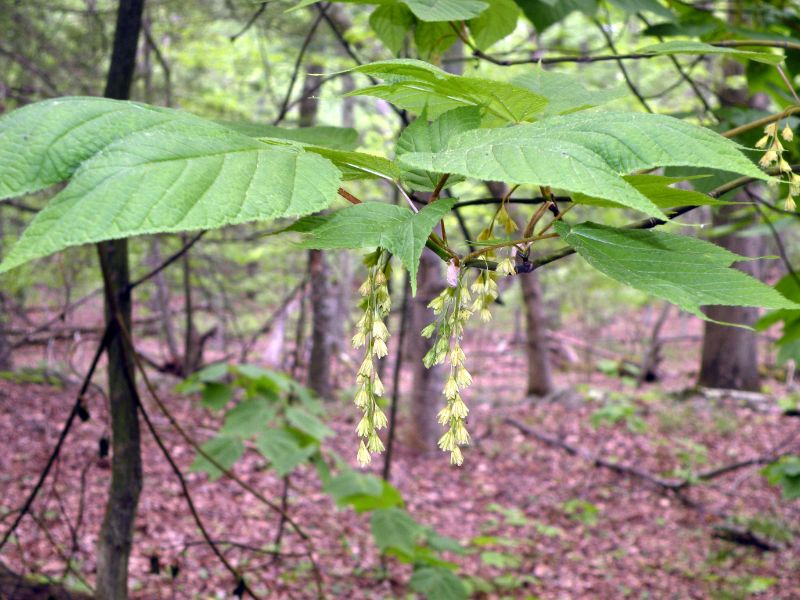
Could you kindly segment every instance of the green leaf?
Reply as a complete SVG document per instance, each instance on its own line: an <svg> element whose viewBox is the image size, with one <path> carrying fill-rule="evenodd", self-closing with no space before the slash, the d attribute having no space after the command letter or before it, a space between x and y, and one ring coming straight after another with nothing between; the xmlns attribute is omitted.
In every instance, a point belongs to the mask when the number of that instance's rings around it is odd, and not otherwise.
<svg viewBox="0 0 800 600"><path fill-rule="evenodd" d="M647 46L636 51L641 54L662 55L684 54L691 55L725 55L734 58L750 60L773 65L777 65L783 61L783 55L767 52L749 51L738 48L721 47L696 41L684 41L674 40Z"/></svg>
<svg viewBox="0 0 800 600"><path fill-rule="evenodd" d="M409 557L413 556L417 541L423 532L422 526L413 519L406 510L398 508L375 509L371 517L371 529L374 540L380 551L384 553L390 550L396 550Z"/></svg>
<svg viewBox="0 0 800 600"><path fill-rule="evenodd" d="M785 456L764 468L762 473L771 485L777 485L781 486L784 498L789 501L800 499L800 456Z"/></svg>
<svg viewBox="0 0 800 600"><path fill-rule="evenodd" d="M561 21L574 11L579 11L589 16L593 16L597 11L598 4L597 0L515 0L525 15L534 25L537 31L541 33L552 25Z"/></svg>
<svg viewBox="0 0 800 600"><path fill-rule="evenodd" d="M397 142L396 149L398 156L410 152L437 152L445 148L452 137L460 133L480 127L480 110L476 107L463 107L448 111L437 118L429 122L425 115L418 118L403 130ZM442 175L414 169L401 169L401 178L414 190L433 191ZM452 176L448 179L447 186L463 181L463 177Z"/></svg>
<svg viewBox="0 0 800 600"><path fill-rule="evenodd" d="M31 104L0 117L0 200L40 190L69 178L79 165L131 131L151 128L183 118L194 119L191 115L141 104L97 98L67 97Z"/></svg>
<svg viewBox="0 0 800 600"><path fill-rule="evenodd" d="M272 140L284 140L298 142L304 144L325 147L340 150L354 150L358 144L358 135L355 129L350 128L327 126L318 126L298 128L286 128L265 124L246 122L218 121L220 124L239 133L255 138L266 138Z"/></svg>
<svg viewBox="0 0 800 600"><path fill-rule="evenodd" d="M192 375L200 381L205 382L220 382L227 376L229 371L228 364L224 362L219 362L206 366Z"/></svg>
<svg viewBox="0 0 800 600"><path fill-rule="evenodd" d="M234 437L219 436L209 440L201 446L203 452L209 456L221 466L228 471L243 454L245 449L244 444L238 437ZM195 472L204 472L208 474L211 481L218 479L222 475L222 471L213 464L202 455L198 453L190 467L190 471Z"/></svg>
<svg viewBox="0 0 800 600"><path fill-rule="evenodd" d="M613 279L632 287L665 299L702 318L706 318L699 307L707 305L746 306L773 308L799 308L796 304L787 299L772 288L738 270L728 267L734 262L747 259L716 245L690 237L670 234L664 232L613 228L588 222L571 227L562 222L557 222L554 227L563 240L576 250L589 264Z"/></svg>
<svg viewBox="0 0 800 600"><path fill-rule="evenodd" d="M210 229L236 223L305 215L326 208L336 196L340 177L331 162L295 147L265 144L219 125L173 111L164 112L131 103L108 100L100 106L95 99L72 99L35 104L0 119L0 197L32 191L73 175L69 185L55 196L35 218L0 266L2 273L30 260L45 256L71 246L149 233Z"/></svg>
<svg viewBox="0 0 800 600"><path fill-rule="evenodd" d="M688 178L684 177L669 177L657 175L629 175L622 178L654 204L660 208L666 208L682 206L722 205L730 203L697 191L680 189L671 186ZM595 206L618 207L622 205L606 200L577 193L572 196L573 202Z"/></svg>
<svg viewBox="0 0 800 600"><path fill-rule="evenodd" d="M418 57L434 62L438 62L441 55L449 49L458 39L456 32L448 21L433 22L417 21L414 30L414 40L417 50Z"/></svg>
<svg viewBox="0 0 800 600"><path fill-rule="evenodd" d="M470 19L477 16L487 9L489 5L485 2L478 0L401 0L407 5L417 18L423 21L458 21Z"/></svg>
<svg viewBox="0 0 800 600"><path fill-rule="evenodd" d="M738 145L709 130L667 116L639 113L607 112L599 114L576 113L548 118L534 124L522 124L504 128L472 130L452 138L447 149L437 153L406 153L397 159L402 166L441 173L453 173L483 180L503 181L512 184L546 185L613 201L659 218L665 218L663 211L621 177L639 170L671 165L717 168L765 180L770 179L739 151Z"/></svg>
<svg viewBox="0 0 800 600"><path fill-rule="evenodd" d="M261 397L254 397L241 402L226 413L223 426L220 430L220 434L231 437L238 436L245 439L262 432L268 425L269 420L275 415L275 409L268 401Z"/></svg>
<svg viewBox="0 0 800 600"><path fill-rule="evenodd" d="M223 383L213 382L208 382L203 386L201 398L201 402L204 407L213 410L219 410L225 407L233 395L233 389L228 385Z"/></svg>
<svg viewBox="0 0 800 600"><path fill-rule="evenodd" d="M777 361L780 365L790 359L796 359L800 354L800 310L792 310L782 309L767 313L758 320L754 326L756 330L763 331L778 323L782 323L781 337L775 342L779 349ZM800 301L800 285L792 274L788 274L775 285L775 289L784 296L796 302Z"/></svg>
<svg viewBox="0 0 800 600"><path fill-rule="evenodd" d="M344 180L373 179L377 178L395 181L400 178L400 172L397 166L389 159L376 155L360 152L336 150L314 146L305 146L304 150L318 154L331 161L340 171Z"/></svg>
<svg viewBox="0 0 800 600"><path fill-rule="evenodd" d="M676 15L656 0L610 0L612 4L624 11L628 15L634 15L640 12L650 12L668 20L672 20L676 19Z"/></svg>
<svg viewBox="0 0 800 600"><path fill-rule="evenodd" d="M548 71L537 65L525 73L517 76L511 80L511 83L530 90L547 98L548 102L542 116L549 116L580 111L607 103L626 96L629 92L623 86L602 90L590 90L584 87L580 80L570 75L552 71Z"/></svg>
<svg viewBox="0 0 800 600"><path fill-rule="evenodd" d="M292 426L316 440L321 441L326 438L331 436L335 433L315 416L303 409L295 406L292 406L286 409L286 416L288 421Z"/></svg>
<svg viewBox="0 0 800 600"><path fill-rule="evenodd" d="M521 559L518 555L505 553L494 551L485 551L480 554L481 562L485 565L502 569L513 568L519 567L521 563Z"/></svg>
<svg viewBox="0 0 800 600"><path fill-rule="evenodd" d="M379 509L403 506L403 500L398 490L390 484L371 474L348 470L332 478L325 486L325 492L331 494L338 506L350 506L357 512L365 512Z"/></svg>
<svg viewBox="0 0 800 600"><path fill-rule="evenodd" d="M373 202L364 202L329 214L301 219L284 231L306 232L310 236L301 242L302 247L322 249L355 248L385 248L399 258L409 273L413 293L416 293L416 277L420 256L430 233L435 226L453 206L455 199L440 199L415 213L405 207Z"/></svg>
<svg viewBox="0 0 800 600"><path fill-rule="evenodd" d="M463 582L450 570L442 567L424 567L415 569L409 584L412 590L423 595L430 600L465 600L469 597L469 593Z"/></svg>
<svg viewBox="0 0 800 600"><path fill-rule="evenodd" d="M476 17L471 19L467 23L477 49L485 50L515 31L520 12L519 8L513 0L488 0L489 8Z"/></svg>
<svg viewBox="0 0 800 600"><path fill-rule="evenodd" d="M282 429L272 429L265 432L255 440L255 446L264 457L268 460L279 476L283 477L293 471L297 466L306 462L319 448L315 445L301 446L294 434Z"/></svg>
<svg viewBox="0 0 800 600"><path fill-rule="evenodd" d="M382 5L376 8L370 16L369 21L371 27L383 44L394 54L398 54L403 47L403 43L408 32L414 24L415 19L410 10L404 4L396 3Z"/></svg>
<svg viewBox="0 0 800 600"><path fill-rule="evenodd" d="M451 109L466 106L478 107L486 117L498 123L527 121L533 118L545 108L547 100L540 95L523 88L505 82L461 76L450 74L426 62L409 59L385 60L357 67L352 70L384 79L386 83L351 92L350 95L367 95L381 98L418 115L425 114L432 119Z"/></svg>

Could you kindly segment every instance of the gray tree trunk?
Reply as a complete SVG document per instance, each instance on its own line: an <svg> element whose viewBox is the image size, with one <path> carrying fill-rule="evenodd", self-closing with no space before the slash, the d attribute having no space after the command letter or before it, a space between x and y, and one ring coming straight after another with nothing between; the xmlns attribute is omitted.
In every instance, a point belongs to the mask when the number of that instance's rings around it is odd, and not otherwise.
<svg viewBox="0 0 800 600"><path fill-rule="evenodd" d="M13 367L12 349L6 330L10 322L8 315L8 302L7 297L4 291L0 290L0 370L5 371L10 371ZM2 242L4 238L5 228L5 222L3 210L0 208L0 247L2 247Z"/></svg>
<svg viewBox="0 0 800 600"><path fill-rule="evenodd" d="M132 362L133 350L120 330L112 324L112 332L107 350L109 397L112 440L112 470L110 488L105 515L98 538L96 595L99 600L126 600L128 596L127 583L129 557L132 546L134 521L142 483L142 469L138 413L138 400L135 390L134 366ZM129 99L133 78L144 0L119 0L112 55L104 96L116 99ZM101 262L108 268L104 270L104 285L106 292L106 320L113 324L112 306L116 305L127 329L131 332L132 310L127 239L99 243L97 247Z"/></svg>
<svg viewBox="0 0 800 600"><path fill-rule="evenodd" d="M733 327L705 321L701 363L698 384L705 387L756 391L760 390L760 378L758 368L758 358L757 335L754 331L738 327ZM758 309L742 307L712 306L705 310L709 317L717 321L752 326L758 318ZM744 256L759 256L760 237L744 237L733 234L722 236L716 240L720 245L731 251ZM737 210L735 206L723 207L714 215L713 222L715 226L731 224L731 214ZM747 261L736 264L737 268L756 278L759 274L759 261Z"/></svg>
<svg viewBox="0 0 800 600"><path fill-rule="evenodd" d="M553 391L554 385L547 341L547 330L540 282L537 272L517 276L521 287L523 309L525 317L525 345L527 373L526 396L545 396ZM496 182L489 182L487 186L493 197L501 198L507 193L508 189L504 184ZM519 225L521 220L512 206L510 212Z"/></svg>
<svg viewBox="0 0 800 600"><path fill-rule="evenodd" d="M163 270L153 277L156 293L154 299L153 307L159 314L165 340L169 353L169 362L177 367L180 362L180 354L172 320L170 305L170 291ZM151 268L157 268L162 262L159 236L154 236L151 241L150 253L147 262Z"/></svg>
<svg viewBox="0 0 800 600"><path fill-rule="evenodd" d="M522 294L526 328L525 345L527 364L527 382L526 395L531 396L544 396L552 392L554 386L546 334L546 321L543 309L543 302L541 289L537 272L518 275Z"/></svg>
<svg viewBox="0 0 800 600"><path fill-rule="evenodd" d="M334 350L332 330L335 319L335 297L325 254L320 250L310 250L308 256L308 268L310 279L311 318L312 322L311 346L307 378L308 386L324 399L332 400L333 392L331 372ZM321 72L322 66L311 62L307 67L299 110L299 121L301 126L306 127L314 125L318 111L318 98L319 90L311 92L317 78L310 74Z"/></svg>
<svg viewBox="0 0 800 600"><path fill-rule="evenodd" d="M412 381L410 426L406 429L405 442L410 449L420 455L436 450L436 443L441 432L437 419L437 414L444 402L442 387L444 385L445 365L435 365L429 369L425 368L422 359L431 347L434 340L423 338L419 333L435 317L427 305L448 285L443 277L441 260L431 252L424 251L421 258L417 279L417 296L411 299L407 351L409 360L412 366Z"/></svg>
<svg viewBox="0 0 800 600"><path fill-rule="evenodd" d="M754 332L745 329L706 322L704 326L704 335L698 384L707 387L755 391L760 389L760 379L758 371L758 359L757 338ZM758 310L754 308L713 306L706 310L710 318L721 322L751 325L758 319ZM735 106L757 108L765 108L763 95L749 96L747 87L731 88L723 84L718 94L722 106ZM724 235L715 241L722 246L743 256L758 256L759 237L740 237L735 235ZM733 223L736 207L728 206L714 212L713 222L716 227ZM740 75L745 71L741 64L730 61L724 64L723 69L727 81L729 76ZM758 276L758 261L748 261L736 265L739 269L753 276ZM732 12L729 18L733 21L735 16Z"/></svg>

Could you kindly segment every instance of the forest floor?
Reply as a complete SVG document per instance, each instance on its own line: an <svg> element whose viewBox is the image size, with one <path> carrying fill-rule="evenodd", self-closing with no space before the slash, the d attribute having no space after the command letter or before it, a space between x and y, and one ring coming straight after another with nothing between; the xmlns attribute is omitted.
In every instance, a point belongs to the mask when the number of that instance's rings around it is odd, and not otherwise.
<svg viewBox="0 0 800 600"><path fill-rule="evenodd" d="M451 557L472 582L476 597L564 599L583 598L765 598L787 600L800 598L800 502L788 503L761 477L759 465L737 469L677 494L634 474L617 472L594 463L596 456L665 479L767 455L782 441L791 440L787 449L800 454L800 420L783 416L775 400L784 393L777 383L768 381L773 393L754 398L681 392L693 379L687 356L696 364L697 342L672 349L662 368L663 383L636 389L630 380L613 375L609 366L561 370L556 378L561 392L541 402L524 398L522 347L497 340L480 357L474 352L471 427L474 439L462 468L451 468L445 454L416 457L400 444L393 459L392 478L416 520L460 541L469 553ZM93 580L94 549L110 475L108 459L98 457L98 440L107 434L107 416L101 394L93 393L87 406L93 419L75 425L61 456L32 511L0 556L12 570L78 583L80 578ZM175 477L152 438L143 431L145 484L140 503L130 568L134 599L231 598L235 583L202 540ZM410 569L389 558L382 562L371 540L368 517L335 506L310 468L303 467L291 478L289 513L311 535L327 598L405 598ZM205 474L187 473L186 478L200 516L231 562L246 572L255 590L265 598L312 598L315 588L300 538L287 531L280 560L257 551L273 542L277 517L228 481L209 482ZM0 529L5 530L41 471L74 400L75 389L21 381L0 381ZM163 378L158 387L171 408L198 440L209 438L220 422L200 408L195 398L174 393L175 380ZM235 472L270 498L280 499L282 482L253 451L235 465ZM329 405L329 424L338 433L329 446L346 457L354 455L354 412L344 400ZM179 465L187 472L194 456L146 396L148 410ZM770 551L719 539L719 524L750 530L774 546ZM581 450L579 457L522 432L510 419ZM380 473L379 459L370 470Z"/></svg>

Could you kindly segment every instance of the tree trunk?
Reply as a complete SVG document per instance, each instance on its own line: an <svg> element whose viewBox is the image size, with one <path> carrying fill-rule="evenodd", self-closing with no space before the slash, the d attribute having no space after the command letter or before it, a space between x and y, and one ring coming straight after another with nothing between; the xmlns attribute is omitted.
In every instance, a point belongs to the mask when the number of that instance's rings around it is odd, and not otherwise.
<svg viewBox="0 0 800 600"><path fill-rule="evenodd" d="M698 384L707 387L756 391L760 389L760 379L758 371L757 338L754 331L707 322L704 325L704 335ZM722 107L732 107L766 108L764 95L750 96L746 87L729 87L724 83L717 93ZM758 312L756 308L712 306L705 312L710 318L720 322L751 325L758 319ZM757 256L760 237L738 237L735 233L718 238L717 243L727 249L744 256ZM714 212L713 222L715 226L728 225L736 221L734 216L737 211L736 206L725 206ZM724 82L728 81L732 76L744 74L744 67L738 63L729 61L723 64ZM753 276L758 276L758 261L748 261L736 265L739 269ZM732 24L736 24L737 15L732 11L728 19Z"/></svg>
<svg viewBox="0 0 800 600"><path fill-rule="evenodd" d="M113 327L107 350L109 395L112 441L112 472L108 502L98 541L96 596L100 600L125 600L128 596L127 583L128 565L132 544L134 520L142 483L142 470L139 428L132 349L118 327ZM109 98L128 100L133 78L144 0L119 0L112 56L104 95ZM130 331L132 310L127 239L99 243L97 247L104 268L104 285L106 292L106 321L112 324L115 316L111 314L113 304L120 312L126 328Z"/></svg>
<svg viewBox="0 0 800 600"><path fill-rule="evenodd" d="M442 387L444 383L445 365L436 365L427 370L423 363L423 357L432 346L433 338L427 339L419 335L422 329L433 320L434 316L428 305L447 285L442 273L441 260L431 252L424 251L421 258L417 279L417 296L411 299L408 339L408 359L412 366L411 418L405 439L409 448L420 455L436 450L436 442L441 432L437 420L437 414L444 402Z"/></svg>
<svg viewBox="0 0 800 600"><path fill-rule="evenodd" d="M756 391L760 390L760 380L758 366L757 334L752 330L709 322L705 324L701 363L698 384L705 387ZM743 307L711 306L705 311L709 318L725 323L731 323L752 326L758 318L758 309ZM738 236L734 233L720 237L717 242L726 249L744 256L757 256L759 252L760 238ZM732 223L731 214L737 210L737 206L727 206L722 208L714 215L713 222L715 226ZM757 277L759 268L758 261L747 261L737 264L737 268L752 276Z"/></svg>
<svg viewBox="0 0 800 600"><path fill-rule="evenodd" d="M13 367L12 348L9 339L5 330L10 324L8 317L8 302L7 297L4 291L0 290L0 371L10 371ZM4 238L5 228L5 215L0 207L0 249Z"/></svg>
<svg viewBox="0 0 800 600"><path fill-rule="evenodd" d="M153 308L159 315L166 345L169 352L168 362L178 368L180 363L180 356L172 319L170 304L170 291L163 270L153 277L156 293L154 299ZM157 268L162 262L159 236L154 236L151 241L150 254L148 258L150 268Z"/></svg>
<svg viewBox="0 0 800 600"><path fill-rule="evenodd" d="M308 256L308 268L310 279L311 318L312 322L311 346L307 377L308 386L322 398L328 400L332 399L333 388L331 374L334 346L332 342L332 329L335 318L334 306L335 300L325 254L320 250L310 250ZM311 62L307 67L299 110L299 123L302 128L314 125L317 115L319 90L312 92L316 78L310 74L322 72L322 65Z"/></svg>
<svg viewBox="0 0 800 600"><path fill-rule="evenodd" d="M543 301L540 283L537 272L517 275L521 288L523 308L525 316L525 345L527 373L526 396L545 396L553 391L554 386L546 333L546 321L543 308ZM503 184L498 182L488 182L487 186L493 197L501 198L508 192L508 188ZM512 206L509 212L518 224L521 220Z"/></svg>
<svg viewBox="0 0 800 600"><path fill-rule="evenodd" d="M182 280L184 299L184 354L181 374L186 378L198 369L202 361L203 348L194 323L194 316L193 299L191 283L191 265L188 251L181 257L182 273ZM181 235L182 245L189 241L187 235Z"/></svg>
<svg viewBox="0 0 800 600"><path fill-rule="evenodd" d="M545 396L553 391L553 380L547 345L546 329L541 289L537 272L518 275L523 298L522 298L525 315L526 331L525 346L528 370L526 395L531 396Z"/></svg>

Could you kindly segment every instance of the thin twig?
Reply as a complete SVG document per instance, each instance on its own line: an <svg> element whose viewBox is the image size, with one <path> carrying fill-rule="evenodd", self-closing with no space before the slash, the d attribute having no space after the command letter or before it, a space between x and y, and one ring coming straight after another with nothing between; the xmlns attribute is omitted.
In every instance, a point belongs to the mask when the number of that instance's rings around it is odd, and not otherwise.
<svg viewBox="0 0 800 600"><path fill-rule="evenodd" d="M208 232L204 230L198 233L190 239L175 253L166 259L151 271L140 277L129 284L128 291L132 290L160 273L184 255Z"/></svg>
<svg viewBox="0 0 800 600"><path fill-rule="evenodd" d="M246 582L243 577L229 562L208 532L197 511L186 481L183 474L171 455L157 431L142 403L138 402L138 408L150 432L179 481L183 495L192 516L204 540L227 570L233 575L237 583L242 585L245 591L254 598L258 598ZM138 398L138 393L134 384L127 376L126 379L131 392Z"/></svg>
<svg viewBox="0 0 800 600"><path fill-rule="evenodd" d="M315 33L318 27L326 13L329 5L325 4L319 7L319 13L313 22L307 33L296 58L291 76L281 108L276 118L273 122L273 125L278 125L285 117L287 113L289 103L299 72L305 54L313 39Z"/></svg>
<svg viewBox="0 0 800 600"><path fill-rule="evenodd" d="M410 294L410 279L406 271L403 287L403 299L401 307L397 350L392 377L392 393L390 404L387 439L382 476L384 480L389 481L397 421L396 421L400 392L400 375L404 350L404 345L408 319L408 301Z"/></svg>
<svg viewBox="0 0 800 600"><path fill-rule="evenodd" d="M27 497L15 519L0 541L0 551L3 548L29 510L42 487L50 471L58 457L68 434L82 406L83 397L88 389L94 373L105 348L111 336L112 328L107 326L99 343L92 361L83 381L71 410L59 436L58 440L36 484Z"/></svg>
<svg viewBox="0 0 800 600"><path fill-rule="evenodd" d="M254 13L248 20L240 31L230 36L229 41L234 42L251 28L257 20L264 12L267 8L268 2L262 2L258 9Z"/></svg>

